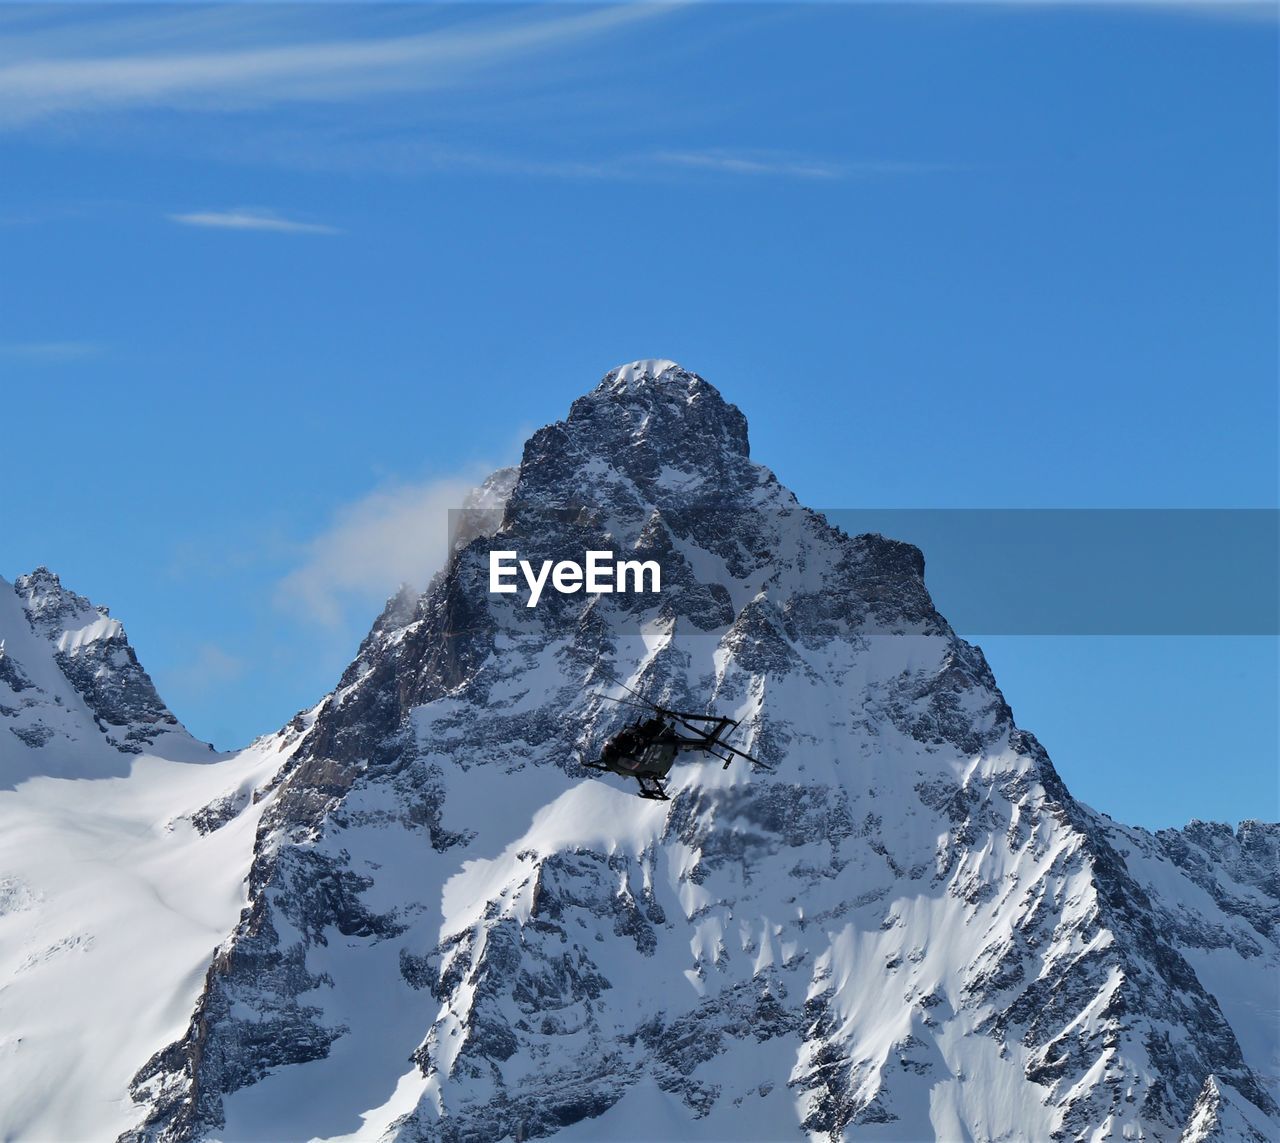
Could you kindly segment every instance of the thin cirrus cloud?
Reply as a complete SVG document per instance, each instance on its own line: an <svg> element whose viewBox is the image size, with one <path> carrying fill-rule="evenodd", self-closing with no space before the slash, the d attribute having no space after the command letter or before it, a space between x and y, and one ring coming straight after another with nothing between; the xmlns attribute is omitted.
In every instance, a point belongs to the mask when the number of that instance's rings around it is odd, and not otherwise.
<svg viewBox="0 0 1280 1143"><path fill-rule="evenodd" d="M332 103L406 92L456 88L484 73L499 74L524 59L578 44L669 11L668 6L643 4L499 20L491 18L429 31L376 37L301 38L298 25L275 29L246 45L241 29L231 28L229 42L221 48L202 47L208 37L166 25L164 36L139 34L141 41L160 45L149 51L131 51L103 38L98 22L69 20L28 33L8 60L0 54L0 126L12 129L69 113L155 108L247 110L293 103Z"/></svg>
<svg viewBox="0 0 1280 1143"><path fill-rule="evenodd" d="M812 179L834 179L895 176L928 173L946 169L942 165L892 160L870 160L847 162L836 162L799 156L761 152L734 152L717 150L665 151L653 155L653 161L662 165L717 174L773 176Z"/></svg>
<svg viewBox="0 0 1280 1143"><path fill-rule="evenodd" d="M354 103L416 93L474 91L488 83L520 84L561 50L593 43L679 9L682 5L639 4L590 9L525 10L516 17L487 15L431 30L360 36L328 26L328 38L275 9L265 16L224 11L135 12L129 19L64 19L43 22L7 51L0 46L0 131L26 129L43 122L98 113L166 110L186 113L267 111L273 107ZM773 176L804 180L903 175L925 169L917 165L876 160L840 164L818 157L697 147L607 155L488 153L417 138L340 134L332 139L310 122L293 137L279 138L259 122L253 131L237 133L227 157L309 168L357 168L413 174L425 170L459 170L541 177L608 179L700 174L727 177ZM260 210L208 209L169 216L181 225L229 230L332 235L336 228Z"/></svg>
<svg viewBox="0 0 1280 1143"><path fill-rule="evenodd" d="M694 147L685 149L642 150L599 156L542 156L441 148L419 140L403 141L344 139L317 144L275 136L239 147L239 158L313 171L339 171L345 173L371 169L404 176L444 170L541 178L610 181L664 180L691 175L730 178L773 177L815 181L903 177L955 171L955 165L883 158L843 161L776 151Z"/></svg>
<svg viewBox="0 0 1280 1143"><path fill-rule="evenodd" d="M973 6L1040 8L1104 8L1109 3L1115 7L1150 11L1169 10L1216 18L1237 19L1274 23L1277 18L1277 6L1270 0L942 0L952 6L966 4ZM934 0L921 0L926 3Z"/></svg>
<svg viewBox="0 0 1280 1143"><path fill-rule="evenodd" d="M339 229L330 225L287 218L275 212L260 208L235 208L227 210L213 210L171 214L167 216L170 221L184 226L220 230L243 231L260 231L295 234L334 235L342 233Z"/></svg>

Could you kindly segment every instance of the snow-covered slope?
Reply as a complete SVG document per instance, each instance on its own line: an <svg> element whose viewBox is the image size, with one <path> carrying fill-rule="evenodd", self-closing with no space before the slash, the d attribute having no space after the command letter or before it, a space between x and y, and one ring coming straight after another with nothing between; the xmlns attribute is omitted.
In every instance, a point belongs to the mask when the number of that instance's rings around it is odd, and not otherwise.
<svg viewBox="0 0 1280 1143"><path fill-rule="evenodd" d="M0 796L0 1136L6 1139L77 1140L114 1138L137 1118L126 1091L137 1064L181 1032L197 999L213 952L236 922L247 898L243 875L251 858L255 825L266 804L252 805L252 794L280 764L276 744L269 740L229 760L204 766L139 755L129 776L77 781L35 778Z"/></svg>
<svg viewBox="0 0 1280 1143"><path fill-rule="evenodd" d="M116 870L179 871L192 898L178 965L149 991L118 961L103 966L123 997L163 1008L86 1091L66 1094L68 1123L88 1137L140 1139L788 1139L1217 1139L1279 1132L1275 1013L1280 829L1258 823L1149 833L1120 826L1074 801L1036 740L1017 727L979 650L958 638L930 603L918 550L877 536L846 537L806 510L749 453L745 417L705 381L667 361L621 367L528 442L518 472L498 474L461 528L451 563L420 598L404 591L391 600L333 693L247 754L202 767L139 761L128 780L27 783L0 798L25 823L44 805L80 822L95 788L115 789L131 815L90 864L127 833L134 847ZM774 770L680 761L667 804L639 800L626 782L581 767L633 712L600 696L626 697L616 680L682 709L710 709L742 718L741 740ZM539 607L488 592L487 552L497 542L536 562L610 548L662 563L662 595L546 596ZM0 1133L20 1138L53 1134L59 1120L23 1117L0 1052ZM19 894L35 899L42 867L33 855ZM24 992L23 1021L60 985ZM55 845L71 827L58 826L32 850ZM136 924L155 925L163 907L150 905ZM68 924L79 906L59 889Z"/></svg>

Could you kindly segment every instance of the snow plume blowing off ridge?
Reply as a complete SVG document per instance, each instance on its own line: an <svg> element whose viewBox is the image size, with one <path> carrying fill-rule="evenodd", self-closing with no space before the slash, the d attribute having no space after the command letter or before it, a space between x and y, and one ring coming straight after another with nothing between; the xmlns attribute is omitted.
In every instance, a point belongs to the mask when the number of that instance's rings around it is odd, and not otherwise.
<svg viewBox="0 0 1280 1143"><path fill-rule="evenodd" d="M750 454L746 418L706 381L669 361L624 365L526 442L519 468L496 474L476 501L488 522L456 528L442 570L423 591L393 597L331 694L243 754L195 768L144 754L112 787L112 824L85 838L82 783L29 782L0 800L0 867L18 870L0 928L0 1133L16 1138L476 1140L742 1139L897 1140L1270 1139L1280 1133L1275 981L1280 965L1280 826L1199 823L1154 834L1122 826L1073 800L1039 742L1016 724L979 649L958 638L930 601L919 550L879 535L847 536L804 507ZM680 757L668 780L669 803L637 799L630 781L583 767L635 713L621 684L667 706L740 719L735 741L772 770ZM536 606L488 590L488 552L498 544L540 564L603 549L661 563L660 594L550 594ZM113 922L9 839L24 832L49 848L74 835L80 868L115 870L96 895L129 892L128 926L148 955L144 980ZM80 965L99 985L62 998ZM166 902L187 901L180 927Z"/></svg>
<svg viewBox="0 0 1280 1143"><path fill-rule="evenodd" d="M330 527L306 545L301 563L278 583L276 598L279 605L330 626L340 623L350 603L363 604L386 596L403 583L420 589L444 565L450 549L449 527L450 513L471 503L478 507L475 480L443 478L416 484L401 484L377 490L338 511Z"/></svg>

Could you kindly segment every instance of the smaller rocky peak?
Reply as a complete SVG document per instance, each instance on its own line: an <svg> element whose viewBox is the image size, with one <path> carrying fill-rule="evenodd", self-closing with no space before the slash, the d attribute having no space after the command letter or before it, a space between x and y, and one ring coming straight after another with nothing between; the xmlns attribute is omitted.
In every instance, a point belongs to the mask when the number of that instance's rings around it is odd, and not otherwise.
<svg viewBox="0 0 1280 1143"><path fill-rule="evenodd" d="M120 621L110 617L108 608L94 605L89 599L65 587L56 573L43 566L17 578L12 587L38 647L43 640L49 649L41 653L29 644L26 653L38 660L45 655L89 709L97 728L118 751L134 754L154 748L162 734L166 736L166 756L205 760L202 752L213 748L192 739L161 699L151 678L141 665ZM1 669L12 690L23 680L15 663Z"/></svg>
<svg viewBox="0 0 1280 1143"><path fill-rule="evenodd" d="M1206 1079L1180 1138L1182 1143L1266 1143L1272 1138L1272 1125L1260 1111L1233 1088L1211 1074Z"/></svg>
<svg viewBox="0 0 1280 1143"><path fill-rule="evenodd" d="M95 607L89 599L64 587L58 575L45 566L40 566L30 573L18 577L14 583L14 590L21 600L31 626L35 632L48 638L57 638L62 632L81 629L98 621L109 619L109 610L104 607Z"/></svg>
<svg viewBox="0 0 1280 1143"><path fill-rule="evenodd" d="M31 572L17 577L14 583L15 590L25 597L60 594L64 591L59 576L45 565L40 565Z"/></svg>

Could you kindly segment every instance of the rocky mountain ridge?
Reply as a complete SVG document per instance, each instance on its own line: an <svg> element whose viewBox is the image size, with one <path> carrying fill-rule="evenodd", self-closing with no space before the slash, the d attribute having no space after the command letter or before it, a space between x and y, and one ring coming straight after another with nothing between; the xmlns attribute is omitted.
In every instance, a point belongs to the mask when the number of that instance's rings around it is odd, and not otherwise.
<svg viewBox="0 0 1280 1143"><path fill-rule="evenodd" d="M1280 1131L1274 992L1280 961L1280 826L1195 824L1155 835L1115 823L1072 799L1039 742L1017 726L979 649L957 637L929 599L919 550L879 536L847 537L807 510L750 454L745 417L703 379L667 361L621 366L526 444L519 469L497 475L456 536L454 557L424 593L393 597L331 695L256 748L256 781L188 813L195 847L242 831L243 905L193 989L182 1025L136 1066L123 1138L608 1139L660 1123L673 1138L1228 1139L1235 1130ZM651 804L581 766L629 716L619 681L657 701L739 717L744 742L774 773L688 761L673 771L670 804ZM498 540L531 559L562 559L602 547L662 563L661 596L550 597L536 609L487 591L487 552Z"/></svg>

